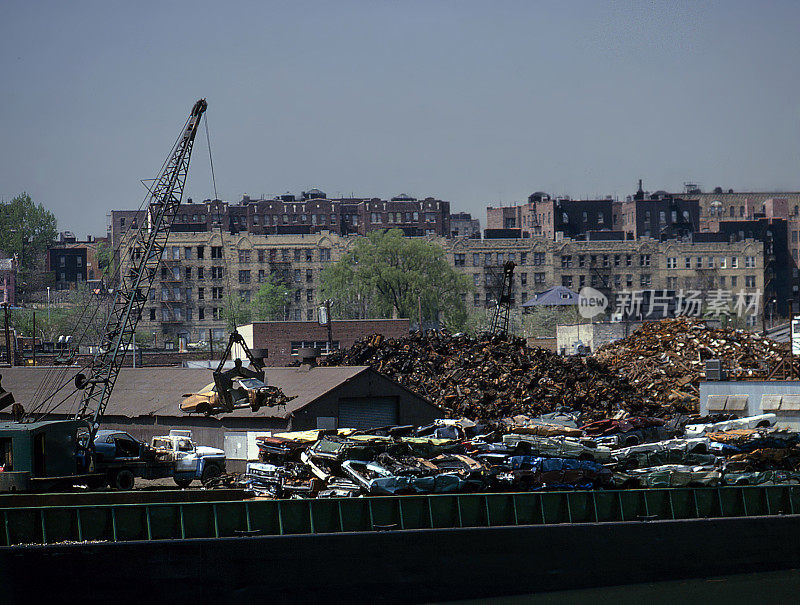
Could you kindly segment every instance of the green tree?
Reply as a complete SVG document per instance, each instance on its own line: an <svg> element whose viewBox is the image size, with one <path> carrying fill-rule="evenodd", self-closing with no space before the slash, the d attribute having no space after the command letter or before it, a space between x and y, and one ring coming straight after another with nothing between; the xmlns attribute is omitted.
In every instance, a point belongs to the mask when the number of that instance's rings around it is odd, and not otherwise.
<svg viewBox="0 0 800 605"><path fill-rule="evenodd" d="M323 270L321 276L321 293L323 298L330 298L334 304L333 316L345 318L387 317L395 316L416 320L421 306L423 321L437 321L451 329L459 329L468 318L462 297L473 288L468 276L453 269L447 262L442 247L427 240L405 237L399 229L377 231L357 240L350 251L339 261Z"/></svg>
<svg viewBox="0 0 800 605"><path fill-rule="evenodd" d="M0 204L0 249L10 256L16 255L20 262L17 287L20 292L29 292L41 288L47 284L47 276L45 259L48 248L57 237L57 222L55 216L41 204L35 204L29 195L23 192L7 203Z"/></svg>
<svg viewBox="0 0 800 605"><path fill-rule="evenodd" d="M239 326L250 323L251 319L251 306L238 294L228 294L225 298L223 312L223 316L226 322L228 329L232 330Z"/></svg>
<svg viewBox="0 0 800 605"><path fill-rule="evenodd" d="M284 307L289 297L289 290L283 283L271 275L268 281L262 284L252 301L251 305L252 317L253 321L278 320L284 319Z"/></svg>
<svg viewBox="0 0 800 605"><path fill-rule="evenodd" d="M115 271L113 252L110 246L107 242L100 242L97 247L97 253L96 251L98 266L103 276L107 281L112 278L113 278Z"/></svg>

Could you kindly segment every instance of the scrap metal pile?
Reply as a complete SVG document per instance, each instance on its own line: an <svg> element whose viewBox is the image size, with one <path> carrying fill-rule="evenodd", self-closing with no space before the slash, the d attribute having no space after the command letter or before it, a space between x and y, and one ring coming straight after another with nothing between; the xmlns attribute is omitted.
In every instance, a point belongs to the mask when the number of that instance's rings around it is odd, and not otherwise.
<svg viewBox="0 0 800 605"><path fill-rule="evenodd" d="M442 420L425 427L391 427L366 431L347 429L280 433L258 439L260 462L251 462L237 483L265 498L316 498L373 495L521 491L580 488L584 489L773 484L800 482L800 447L797 433L776 429L774 413L739 419L724 417L662 419L643 417L607 419L577 427L578 414L558 413L535 418L516 416L491 425L464 420Z"/></svg>
<svg viewBox="0 0 800 605"><path fill-rule="evenodd" d="M751 332L740 330L708 328L702 321L685 316L645 324L626 338L603 346L593 355L597 360L612 367L621 377L626 378L650 401L660 403L669 411L688 413L697 411L700 380L705 368L705 360L720 359L732 378L746 378L762 373L766 367L777 364L785 356L786 346Z"/></svg>
<svg viewBox="0 0 800 605"><path fill-rule="evenodd" d="M464 417L479 421L491 421L520 414L535 416L565 408L579 411L587 419L605 418L621 410L634 414L661 415L659 405L647 402L629 381L616 375L610 367L592 358L562 357L543 349L527 347L525 339L484 335L477 339L464 335L452 335L442 332L429 332L396 339L385 339L379 335L359 340L349 349L332 352L323 365L367 365L418 393L445 410L448 416L456 418Z"/></svg>

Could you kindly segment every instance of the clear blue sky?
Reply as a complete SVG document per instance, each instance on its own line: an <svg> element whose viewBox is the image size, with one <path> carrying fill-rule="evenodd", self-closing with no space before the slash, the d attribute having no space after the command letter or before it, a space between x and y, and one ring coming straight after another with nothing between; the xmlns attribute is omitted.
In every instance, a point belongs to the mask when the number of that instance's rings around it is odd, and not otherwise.
<svg viewBox="0 0 800 605"><path fill-rule="evenodd" d="M450 1L200 2L28 1L7 0L0 4L0 197L7 200L24 189L56 213L61 229L102 235L109 209L138 207L145 192L139 180L154 177L196 98L206 97L219 196L226 200L319 187L331 194L390 196L402 192L451 200L454 209L471 211L485 221L485 205L524 199L534 189L579 197L633 193L637 177L645 179L645 188L679 190L687 179L707 188L800 190L800 2L486 2ZM197 144L186 194L198 200L213 195L205 136Z"/></svg>

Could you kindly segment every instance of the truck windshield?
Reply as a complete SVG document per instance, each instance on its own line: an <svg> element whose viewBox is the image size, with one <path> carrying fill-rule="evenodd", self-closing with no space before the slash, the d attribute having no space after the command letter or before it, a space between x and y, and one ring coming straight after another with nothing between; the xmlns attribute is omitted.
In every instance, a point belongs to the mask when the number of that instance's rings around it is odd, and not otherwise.
<svg viewBox="0 0 800 605"><path fill-rule="evenodd" d="M192 446L191 441L183 439L178 441L178 450L181 451L192 451Z"/></svg>

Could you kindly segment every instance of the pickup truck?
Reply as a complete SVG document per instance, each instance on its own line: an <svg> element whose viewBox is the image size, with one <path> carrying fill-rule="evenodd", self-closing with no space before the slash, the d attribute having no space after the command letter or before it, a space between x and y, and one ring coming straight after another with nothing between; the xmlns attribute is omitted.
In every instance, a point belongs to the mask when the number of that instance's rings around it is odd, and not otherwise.
<svg viewBox="0 0 800 605"><path fill-rule="evenodd" d="M205 446L198 446L193 442L191 430L171 430L167 436L152 437L152 448L156 450L168 460L174 463L174 481L180 487L188 487L194 479L199 479L203 484L225 473L226 458L223 450Z"/></svg>
<svg viewBox="0 0 800 605"><path fill-rule="evenodd" d="M92 482L93 486L105 483L116 489L123 490L133 489L136 478L155 479L170 477L174 474L175 464L146 444L136 439L124 431L110 430L99 430L95 437L94 444L96 468L102 478Z"/></svg>

